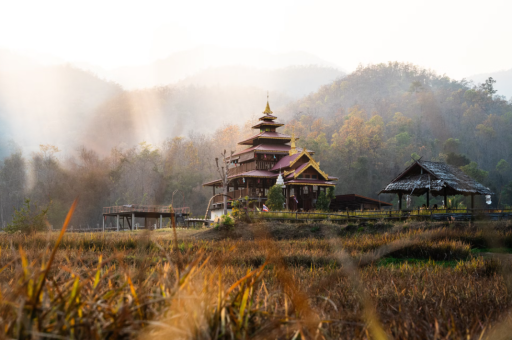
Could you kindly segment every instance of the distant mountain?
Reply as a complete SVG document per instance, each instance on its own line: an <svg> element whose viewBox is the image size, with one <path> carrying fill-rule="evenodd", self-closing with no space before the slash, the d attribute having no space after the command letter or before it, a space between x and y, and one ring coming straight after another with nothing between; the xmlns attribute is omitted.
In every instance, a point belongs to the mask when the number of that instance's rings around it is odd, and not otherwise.
<svg viewBox="0 0 512 340"><path fill-rule="evenodd" d="M110 97L122 92L121 87L113 83L102 80L90 73L67 65L51 66L42 66L26 58L7 51L0 51L0 149L11 140L15 141L23 150L30 151L37 150L39 144L54 144L61 148L73 148L80 144L77 137L85 122L89 120L96 108Z"/></svg>
<svg viewBox="0 0 512 340"><path fill-rule="evenodd" d="M236 125L242 125L250 119L254 122L264 109L266 102L266 91L256 87L228 86L203 87L191 86L169 86L142 90L126 91L107 101L97 109L94 115L84 127L79 136L83 143L98 151L109 152L110 148L116 146L124 148L130 147L144 141L157 146L166 139L181 136L208 134L214 133L220 127L231 124ZM271 108L276 112L287 104L292 102L291 98L279 93L272 93Z"/></svg>
<svg viewBox="0 0 512 340"><path fill-rule="evenodd" d="M179 85L214 86L253 86L273 92L280 92L294 98L299 98L315 91L321 86L332 82L344 76L345 73L335 68L311 65L309 66L291 66L279 69L259 69L242 66L227 66L208 69L186 78L176 84Z"/></svg>
<svg viewBox="0 0 512 340"><path fill-rule="evenodd" d="M493 87L499 91L495 94L504 96L508 99L512 98L512 69L508 69L510 70L506 70L488 73L475 75L468 77L468 79L473 80L477 84L483 83L487 78L492 77L496 82Z"/></svg>
<svg viewBox="0 0 512 340"><path fill-rule="evenodd" d="M52 144L69 153L82 144L103 153L108 152L112 146L130 147L142 141L158 144L168 138L196 133L210 133L226 124L239 124L262 113L265 105L266 92L270 91L271 108L278 114L282 108L299 98L315 91L322 85L331 83L343 77L344 73L318 58L304 53L275 55L259 50L231 50L211 48L203 48L175 55L154 65L159 70L176 70L167 74L163 71L157 73L165 86L155 86L145 89L126 90L116 83L107 80L101 69L94 70L94 65L42 65L27 57L0 49L0 159L8 153L10 140L14 141L26 153L38 150L39 144ZM235 60L256 64L258 58L269 68L259 69L249 65L217 65L223 63L231 63ZM231 52L239 55L221 60L221 53ZM294 63L303 63L310 66L289 66ZM183 76L188 72L193 72L191 76ZM206 69L198 71L199 66Z"/></svg>
<svg viewBox="0 0 512 340"><path fill-rule="evenodd" d="M294 52L275 54L259 49L226 48L213 46L204 46L172 54L168 57L146 65L117 68L104 75L117 82L127 89L146 88L157 86L163 86L174 83L209 69L236 65L249 68L270 69L278 69L293 66L313 65L327 68L336 69L337 66L313 55L305 52Z"/></svg>

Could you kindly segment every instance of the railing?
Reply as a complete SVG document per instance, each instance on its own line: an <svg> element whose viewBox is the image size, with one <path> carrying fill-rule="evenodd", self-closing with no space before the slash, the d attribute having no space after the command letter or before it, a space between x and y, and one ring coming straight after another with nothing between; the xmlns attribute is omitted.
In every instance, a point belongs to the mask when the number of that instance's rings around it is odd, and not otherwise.
<svg viewBox="0 0 512 340"><path fill-rule="evenodd" d="M274 167L277 162L273 161L257 161L256 164L256 169L259 170L268 170Z"/></svg>
<svg viewBox="0 0 512 340"><path fill-rule="evenodd" d="M418 214L418 210L407 211L391 210L355 211L349 211L332 213L322 212L275 211L263 212L253 211L249 212L251 217L257 219L301 220L318 220L347 221L361 219L368 219L372 220L385 219L427 218L438 220L444 220L457 217L463 219L467 219L478 215L491 217L504 218L512 218L512 209L460 209L420 210Z"/></svg>
<svg viewBox="0 0 512 340"><path fill-rule="evenodd" d="M253 162L242 163L236 166L232 165L231 164L228 168L228 176L231 176L243 173L248 171L255 170L256 170L256 164L253 160Z"/></svg>
<svg viewBox="0 0 512 340"><path fill-rule="evenodd" d="M103 210L103 214L112 214L132 212L133 213L145 212L154 213L170 213L171 211L170 206L154 205L124 205L120 206L104 207ZM190 207L179 207L177 208L173 208L173 212L177 213L186 214L190 213Z"/></svg>
<svg viewBox="0 0 512 340"><path fill-rule="evenodd" d="M245 189L235 190L227 193L228 197L229 195L228 200L238 199L238 198L242 197L249 196L253 188L248 189L244 188ZM223 201L223 195L214 196L213 203L222 203Z"/></svg>

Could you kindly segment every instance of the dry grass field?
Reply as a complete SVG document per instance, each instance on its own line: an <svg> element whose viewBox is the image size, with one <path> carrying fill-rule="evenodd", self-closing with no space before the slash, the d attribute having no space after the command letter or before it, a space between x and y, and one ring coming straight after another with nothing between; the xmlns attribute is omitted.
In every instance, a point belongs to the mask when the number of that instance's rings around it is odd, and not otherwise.
<svg viewBox="0 0 512 340"><path fill-rule="evenodd" d="M362 225L260 223L223 228L188 230L183 229L110 233L64 233L41 233L28 236L0 234L0 324L4 338L33 339L122 339L126 338L153 339L501 339L507 339L512 332L510 317L512 280L508 253L512 246L512 222L482 222L475 224L445 224L406 222L392 225L381 223Z"/></svg>

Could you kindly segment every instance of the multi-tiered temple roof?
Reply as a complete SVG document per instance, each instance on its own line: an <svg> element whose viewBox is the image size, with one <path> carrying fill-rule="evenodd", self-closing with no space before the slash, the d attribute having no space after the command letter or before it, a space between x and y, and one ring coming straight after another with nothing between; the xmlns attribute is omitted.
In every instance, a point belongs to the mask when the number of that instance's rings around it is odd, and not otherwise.
<svg viewBox="0 0 512 340"><path fill-rule="evenodd" d="M275 183L280 173L284 178L284 184L292 187L291 192L295 192L293 188L297 189L297 192L302 192L303 188L311 186L311 192L317 193L318 187L333 187L337 178L328 175L320 169L320 164L313 159L314 151L295 147L296 139L293 132L292 136L275 131L285 125L276 121L277 117L273 114L267 99L267 105L259 122L251 128L260 131L256 134L238 143L249 147L233 154L228 165L228 178L230 182L230 192L234 192L233 198L238 198L238 194L245 197L244 193L249 193L248 197L254 191L250 188L263 189L262 193ZM203 184L203 186L219 187L223 183L220 179ZM305 188L304 191L309 194L309 190ZM255 191L261 194L260 190ZM238 189L244 187L246 189Z"/></svg>

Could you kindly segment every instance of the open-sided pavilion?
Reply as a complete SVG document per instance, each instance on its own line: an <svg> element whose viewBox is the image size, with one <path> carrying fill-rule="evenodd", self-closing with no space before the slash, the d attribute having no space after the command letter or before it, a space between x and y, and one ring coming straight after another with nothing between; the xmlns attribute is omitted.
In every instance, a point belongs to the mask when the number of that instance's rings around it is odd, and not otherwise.
<svg viewBox="0 0 512 340"><path fill-rule="evenodd" d="M187 207L177 208L173 208L169 206L149 205L135 205L131 204L129 205L115 206L103 208L103 232L105 229L105 221L108 216L115 217L116 219L116 230L125 229L124 221L126 220L129 229L134 230L135 226L134 224L135 218L144 218L144 227L147 228L147 221L150 219L155 219L159 221L159 228L162 228L163 218L182 217L188 216L191 210Z"/></svg>
<svg viewBox="0 0 512 340"><path fill-rule="evenodd" d="M428 208L430 206L429 201L430 195L437 196L443 196L445 204L447 206L447 196L460 195L471 196L471 209L474 209L474 195L491 195L494 193L488 188L471 178L460 169L441 162L422 161L418 160L406 169L394 179L382 190L378 193L398 194L399 202L399 209L402 210L402 195L408 195L417 196L426 195Z"/></svg>

